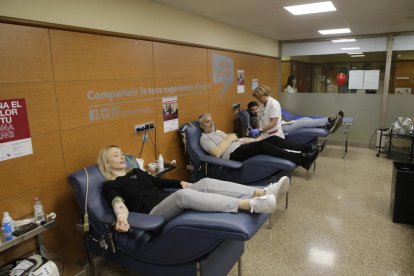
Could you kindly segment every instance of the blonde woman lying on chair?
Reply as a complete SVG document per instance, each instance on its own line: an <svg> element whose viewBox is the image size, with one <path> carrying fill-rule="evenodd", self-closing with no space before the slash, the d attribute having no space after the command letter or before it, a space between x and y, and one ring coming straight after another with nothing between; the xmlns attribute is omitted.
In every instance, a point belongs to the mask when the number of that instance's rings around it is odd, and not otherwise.
<svg viewBox="0 0 414 276"><path fill-rule="evenodd" d="M100 150L97 162L100 170L106 180L104 184L103 192L106 199L112 206L117 217L116 230L120 232L125 232L129 230L128 217L130 211L162 216L168 221L182 212L189 209L208 212L221 212L236 213L241 210L257 213L273 213L276 209L276 202L281 196L286 194L290 186L290 178L282 177L279 181L261 189L229 182L209 178L205 178L193 184L184 181L163 179L157 178L137 168L127 172L124 154L117 145L110 145ZM162 192L161 188L170 188L181 188L173 193Z"/></svg>

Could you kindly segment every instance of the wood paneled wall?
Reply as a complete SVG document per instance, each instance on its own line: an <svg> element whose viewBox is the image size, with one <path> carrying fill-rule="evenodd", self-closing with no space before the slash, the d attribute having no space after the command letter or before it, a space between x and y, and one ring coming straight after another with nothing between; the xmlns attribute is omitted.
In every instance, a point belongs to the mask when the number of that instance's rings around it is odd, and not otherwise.
<svg viewBox="0 0 414 276"><path fill-rule="evenodd" d="M0 213L7 210L16 219L29 215L32 211L34 196L40 196L46 212L56 211L58 226L46 236L47 248L71 259L80 259L83 255L81 235L74 230L74 225L79 217L79 211L66 179L68 174L94 162L100 148L108 144L118 144L128 153L138 155L141 145L140 136L134 133L133 125L154 120L157 128L157 147L166 160L176 159L179 167L168 177L185 179L187 175L182 143L177 132L163 133L162 96L178 96L180 124L194 120L203 112L212 112L218 128L227 131L232 131L232 103L241 103L244 108L252 99L251 92L252 79L258 79L260 84L269 84L276 98L278 61L274 58L165 43L41 28L4 24L0 24L0 99L26 98L34 154L0 162L1 193L0 198ZM226 83L213 80L213 56L226 59L232 67L225 67L233 72L233 79L225 90ZM20 253L28 251L34 247L32 242L16 250L10 250L0 256L1 263ZM236 72L239 68L245 70L245 93L237 94ZM150 143L145 146L143 157L146 163L155 161L155 153ZM171 88L186 88L171 92Z"/></svg>

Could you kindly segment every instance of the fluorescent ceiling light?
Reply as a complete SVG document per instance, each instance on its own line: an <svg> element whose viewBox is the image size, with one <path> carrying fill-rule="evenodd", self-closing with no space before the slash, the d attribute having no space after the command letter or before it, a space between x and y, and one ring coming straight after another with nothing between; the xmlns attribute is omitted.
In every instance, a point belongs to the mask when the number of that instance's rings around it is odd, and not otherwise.
<svg viewBox="0 0 414 276"><path fill-rule="evenodd" d="M350 39L342 39L330 40L334 43L341 43L352 42L356 42L356 39L352 38Z"/></svg>
<svg viewBox="0 0 414 276"><path fill-rule="evenodd" d="M346 48L341 48L341 50L360 50L360 47L344 47Z"/></svg>
<svg viewBox="0 0 414 276"><path fill-rule="evenodd" d="M319 30L318 32L323 35L336 34L349 33L352 31L348 28L343 28L339 29L333 29L323 30Z"/></svg>
<svg viewBox="0 0 414 276"><path fill-rule="evenodd" d="M336 11L336 9L334 5L333 5L331 1L327 1L323 2L320 2L308 4L289 6L283 8L287 10L294 15L300 15L307 14L320 13L325 12Z"/></svg>
<svg viewBox="0 0 414 276"><path fill-rule="evenodd" d="M359 54L357 55L353 55L349 56L352 58L359 57L365 57L365 55L363 54Z"/></svg>
<svg viewBox="0 0 414 276"><path fill-rule="evenodd" d="M364 53L362 52L352 52L348 53L348 55L361 55Z"/></svg>

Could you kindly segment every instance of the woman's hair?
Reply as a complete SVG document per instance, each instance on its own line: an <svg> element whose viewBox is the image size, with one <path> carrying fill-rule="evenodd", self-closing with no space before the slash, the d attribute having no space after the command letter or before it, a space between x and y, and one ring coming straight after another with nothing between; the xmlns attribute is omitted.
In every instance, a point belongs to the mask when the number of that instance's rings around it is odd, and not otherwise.
<svg viewBox="0 0 414 276"><path fill-rule="evenodd" d="M293 89L293 81L297 78L293 75L290 75L288 78L287 82L286 87L289 86L291 86Z"/></svg>
<svg viewBox="0 0 414 276"><path fill-rule="evenodd" d="M212 115L209 113L204 113L202 114L198 117L198 122L200 126L203 124L206 118L207 117Z"/></svg>
<svg viewBox="0 0 414 276"><path fill-rule="evenodd" d="M99 169L106 180L111 180L112 178L112 174L110 169L108 165L109 150L113 148L117 148L120 149L120 147L116 145L108 145L100 150L97 160L97 164Z"/></svg>
<svg viewBox="0 0 414 276"><path fill-rule="evenodd" d="M252 93L253 97L254 97L258 98L262 96L269 96L270 92L270 88L268 86L264 85L259 85L258 87L254 89L253 94Z"/></svg>

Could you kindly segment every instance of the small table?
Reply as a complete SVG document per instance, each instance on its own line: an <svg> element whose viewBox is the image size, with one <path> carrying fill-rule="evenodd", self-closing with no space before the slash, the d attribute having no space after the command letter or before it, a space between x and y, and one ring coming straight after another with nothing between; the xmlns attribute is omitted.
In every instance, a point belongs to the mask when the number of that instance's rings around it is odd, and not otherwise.
<svg viewBox="0 0 414 276"><path fill-rule="evenodd" d="M18 245L32 238L35 238L36 242L36 246L38 253L45 258L47 258L46 248L45 248L43 240L43 233L54 227L56 223L56 220L52 220L20 236L16 237L8 241L5 241L3 236L1 237L0 252L0 253L10 248Z"/></svg>
<svg viewBox="0 0 414 276"><path fill-rule="evenodd" d="M175 164L165 163L163 169L159 169L158 167L154 170L150 169L147 165L147 172L148 172L152 175L156 177L160 177L170 171L174 170L176 167L176 165Z"/></svg>

